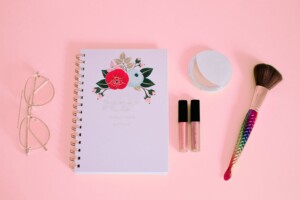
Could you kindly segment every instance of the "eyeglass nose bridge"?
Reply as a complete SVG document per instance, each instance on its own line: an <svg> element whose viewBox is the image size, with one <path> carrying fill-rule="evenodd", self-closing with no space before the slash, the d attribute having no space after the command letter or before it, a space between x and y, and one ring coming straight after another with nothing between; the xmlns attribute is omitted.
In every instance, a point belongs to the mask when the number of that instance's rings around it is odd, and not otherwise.
<svg viewBox="0 0 300 200"><path fill-rule="evenodd" d="M28 118L32 118L32 110L33 106L32 105L28 105L27 103L26 114L27 119Z"/></svg>

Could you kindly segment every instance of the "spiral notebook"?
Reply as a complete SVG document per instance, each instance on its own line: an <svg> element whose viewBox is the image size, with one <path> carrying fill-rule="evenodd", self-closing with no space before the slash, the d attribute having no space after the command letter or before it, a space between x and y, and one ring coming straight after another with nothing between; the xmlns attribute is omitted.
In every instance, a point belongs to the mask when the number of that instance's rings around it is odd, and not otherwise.
<svg viewBox="0 0 300 200"><path fill-rule="evenodd" d="M143 174L152 173L156 174L167 173L168 169L168 99L167 76L167 51L159 49L142 49L134 50L130 49L110 50L94 50L89 49L81 51L77 58L74 95L74 115L72 131L71 166L76 173L139 173Z"/></svg>

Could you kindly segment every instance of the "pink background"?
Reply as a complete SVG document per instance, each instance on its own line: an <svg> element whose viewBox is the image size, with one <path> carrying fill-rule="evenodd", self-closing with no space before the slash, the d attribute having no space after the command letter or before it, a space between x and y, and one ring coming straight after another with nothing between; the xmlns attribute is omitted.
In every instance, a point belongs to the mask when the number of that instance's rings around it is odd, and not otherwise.
<svg viewBox="0 0 300 200"><path fill-rule="evenodd" d="M272 0L227 1L205 0L166 1L158 0L147 1L132 0L126 1L102 0L93 1L55 0L50 1L32 0L23 1L11 0L0 3L0 49L1 67L0 82L1 96L0 103L1 115L0 138L0 200L71 199L143 199L147 200L164 199L300 199L299 186L300 170L299 142L300 138L298 122L300 108L299 81L300 13L300 1L296 0L276 1ZM75 54L82 48L167 48L169 52L170 139L169 158L169 172L168 176L150 175L75 175L68 167ZM50 78L55 86L56 96L50 104L34 110L34 114L41 117L49 125L52 135L48 148L49 152L35 151L29 156L24 155L18 141L18 131L16 127L20 94L26 78L37 70ZM259 62L265 62L277 66L285 80L270 92L262 108L256 125L245 150L234 172L232 180L228 182L223 181L223 174L232 152L241 123L249 105L254 89L253 66ZM189 60L196 52L208 49L215 49L226 55L233 64L233 77L228 87L217 93L205 93L195 88L187 77L187 65ZM188 99L197 98L201 99L201 153L184 153L177 152L177 99Z"/></svg>

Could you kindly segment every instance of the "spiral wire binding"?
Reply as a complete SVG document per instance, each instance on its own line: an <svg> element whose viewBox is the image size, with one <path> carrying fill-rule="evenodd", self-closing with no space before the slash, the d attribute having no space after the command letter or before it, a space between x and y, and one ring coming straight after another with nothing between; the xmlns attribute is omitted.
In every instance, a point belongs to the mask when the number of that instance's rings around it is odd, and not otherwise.
<svg viewBox="0 0 300 200"><path fill-rule="evenodd" d="M80 162L79 162L81 158L80 156L81 148L81 140L82 132L81 134L82 126L81 124L82 120L82 109L80 109L83 105L82 101L83 97L82 94L83 90L84 89L80 87L84 84L83 80L84 76L83 71L84 73L84 66L85 62L84 60L85 54L78 54L77 56L76 54L75 73L74 91L73 104L72 121L73 125L72 126L71 139L70 146L71 144L70 153L71 153L70 160L70 165L71 169L80 168Z"/></svg>

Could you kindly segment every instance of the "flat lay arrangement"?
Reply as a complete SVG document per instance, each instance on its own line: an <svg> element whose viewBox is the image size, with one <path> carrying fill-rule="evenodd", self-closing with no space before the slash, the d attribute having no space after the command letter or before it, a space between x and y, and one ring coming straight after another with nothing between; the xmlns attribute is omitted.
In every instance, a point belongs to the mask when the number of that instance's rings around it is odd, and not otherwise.
<svg viewBox="0 0 300 200"><path fill-rule="evenodd" d="M70 166L76 173L103 173L107 174L122 173L168 173L168 140L169 136L168 125L167 54L167 50L151 49L135 49L97 50L87 49L82 51L76 57L74 90L73 119L70 147ZM32 116L32 106L40 106L48 103L54 98L54 87L48 78L36 73L27 80L24 89L21 94L21 103L23 96L27 105L27 114L22 121L18 122L20 143L24 148L27 155L30 150L41 148L45 150L50 137L50 131L45 122L38 118ZM246 116L241 128L229 165L224 175L224 180L229 180L232 175L232 170L241 154L244 148L256 121L257 114L269 90L279 83L282 79L282 75L273 66L266 64L257 64L254 69L256 88L249 111ZM188 69L190 78L196 86L205 91L217 91L227 85L231 76L231 70L230 63L225 56L215 51L202 51L193 57ZM200 100L192 99L189 109L187 100L178 100L178 121L179 125L178 134L178 152L187 152L189 148L193 152L200 152ZM156 125L148 127L151 123Z"/></svg>
<svg viewBox="0 0 300 200"><path fill-rule="evenodd" d="M300 151L297 119L300 112L300 93L299 64L300 30L299 26L300 0L274 1L270 0L232 1L206 1L196 0L178 1L98 0L80 1L39 1L33 0L23 1L2 1L0 8L0 47L1 62L0 85L1 96L0 101L0 200L142 200L180 200L184 199L225 200L300 200L299 182L300 178Z"/></svg>

